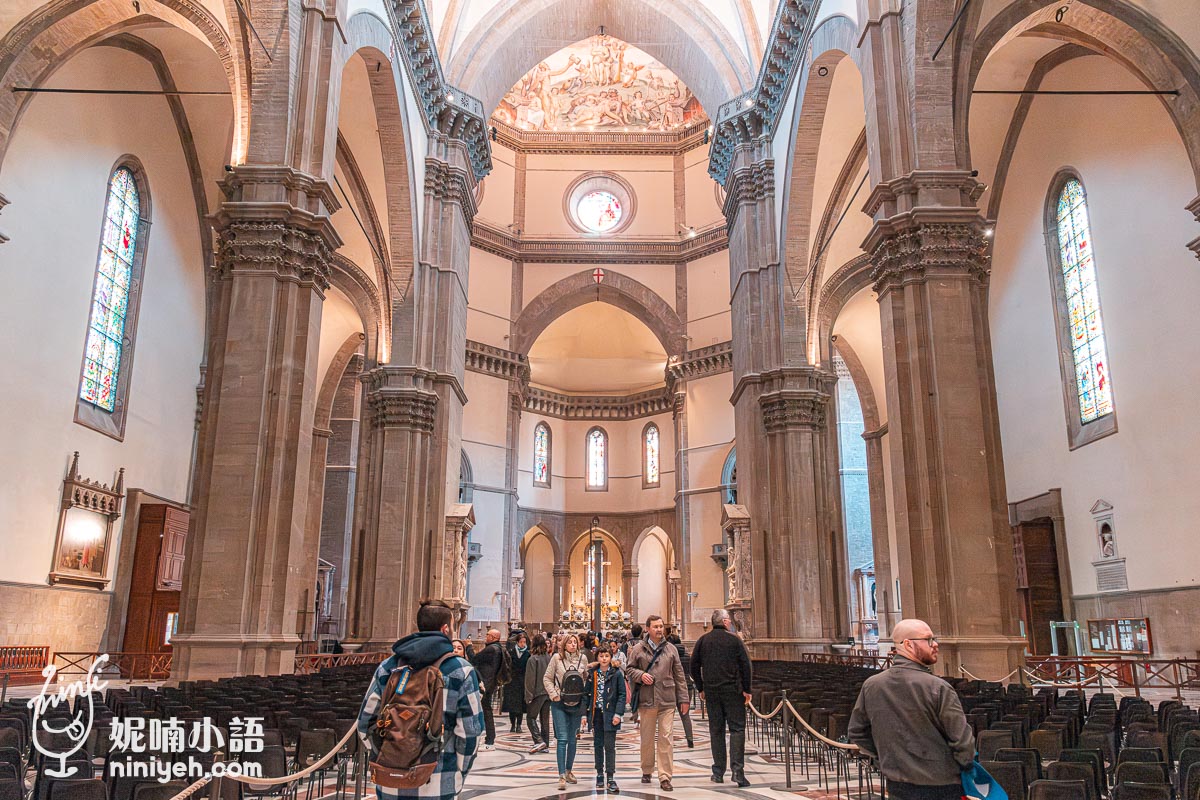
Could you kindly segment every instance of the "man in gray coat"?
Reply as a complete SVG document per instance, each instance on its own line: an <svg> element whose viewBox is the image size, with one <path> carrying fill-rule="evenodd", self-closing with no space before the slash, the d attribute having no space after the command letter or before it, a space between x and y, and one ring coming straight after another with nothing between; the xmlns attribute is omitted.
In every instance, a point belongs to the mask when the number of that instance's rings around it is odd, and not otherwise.
<svg viewBox="0 0 1200 800"><path fill-rule="evenodd" d="M880 770L887 781L889 795L897 800L960 800L962 796L961 772L972 765L975 753L974 737L957 695L948 683L932 674L930 667L938 660L938 643L929 626L923 621L912 619L899 622L892 630L894 664L890 669L869 678L864 682L849 723L848 740L879 761Z"/></svg>
<svg viewBox="0 0 1200 800"><path fill-rule="evenodd" d="M665 625L661 616L653 615L647 619L645 638L630 649L627 673L632 692L636 695L640 721L642 783L649 785L657 756L658 771L661 790L672 791L673 759L672 731L677 704L682 714L687 714L689 708L685 674L679 654L674 645L665 640Z"/></svg>

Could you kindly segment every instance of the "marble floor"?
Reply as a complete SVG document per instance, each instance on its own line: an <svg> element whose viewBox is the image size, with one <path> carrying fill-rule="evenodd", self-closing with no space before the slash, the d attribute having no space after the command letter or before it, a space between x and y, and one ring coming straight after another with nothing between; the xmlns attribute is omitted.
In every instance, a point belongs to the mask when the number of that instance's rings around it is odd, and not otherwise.
<svg viewBox="0 0 1200 800"><path fill-rule="evenodd" d="M785 767L777 760L762 754L747 755L746 774L752 786L740 790L727 775L722 785L710 781L712 763L706 721L698 717L693 720L695 731L694 748L688 748L678 717L675 724L673 793L662 791L656 774L649 785L640 783L639 731L627 720L617 738L617 781L622 796L643 797L675 797L713 800L724 797L759 798L822 798L836 794L832 787L822 787L813 772L809 784L802 773L795 776L792 793L781 789L785 779ZM591 734L585 731L579 742L574 768L579 783L562 792L557 791L557 768L554 748L536 755L527 754L532 743L526 728L521 734L511 733L507 717L497 720L496 750L480 753L467 780L461 800L534 800L540 798L559 800L609 796L595 787L594 753Z"/></svg>

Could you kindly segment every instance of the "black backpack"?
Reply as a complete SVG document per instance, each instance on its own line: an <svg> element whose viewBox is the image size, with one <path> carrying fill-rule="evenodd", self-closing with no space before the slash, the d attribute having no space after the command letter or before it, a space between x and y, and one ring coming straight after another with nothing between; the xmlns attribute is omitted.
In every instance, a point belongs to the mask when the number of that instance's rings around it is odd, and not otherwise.
<svg viewBox="0 0 1200 800"><path fill-rule="evenodd" d="M564 706L572 708L579 706L585 694L585 682L583 674L576 668L572 667L567 669L560 683L560 700Z"/></svg>
<svg viewBox="0 0 1200 800"><path fill-rule="evenodd" d="M497 686L504 686L508 684L512 681L513 673L513 663L509 648L500 645L501 655L500 663L498 663L495 681Z"/></svg>

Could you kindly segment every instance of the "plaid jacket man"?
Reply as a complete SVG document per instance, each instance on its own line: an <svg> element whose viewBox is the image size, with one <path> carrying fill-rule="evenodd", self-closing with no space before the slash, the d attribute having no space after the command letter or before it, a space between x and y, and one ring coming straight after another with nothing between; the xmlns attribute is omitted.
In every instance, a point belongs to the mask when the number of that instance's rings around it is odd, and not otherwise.
<svg viewBox="0 0 1200 800"><path fill-rule="evenodd" d="M400 790L376 786L376 796L382 800L396 800L400 798L417 798L453 800L461 790L475 758L478 739L484 729L484 721L478 675L466 660L452 657L442 663L445 737L440 760L429 782L418 789ZM375 673L359 714L357 726L359 735L370 751L371 745L368 733L375 721L381 702L381 697L392 671L405 663L416 670L432 664L452 649L449 639L440 632L419 632L399 640L393 647L394 655L382 662Z"/></svg>

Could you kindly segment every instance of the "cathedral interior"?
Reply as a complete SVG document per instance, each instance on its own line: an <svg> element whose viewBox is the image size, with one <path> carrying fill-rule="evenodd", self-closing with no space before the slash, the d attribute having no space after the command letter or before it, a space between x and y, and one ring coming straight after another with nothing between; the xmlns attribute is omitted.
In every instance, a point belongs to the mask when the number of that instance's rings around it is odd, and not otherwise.
<svg viewBox="0 0 1200 800"><path fill-rule="evenodd" d="M0 669L102 653L154 656L152 673L171 681L291 674L306 654L379 652L413 629L418 601L432 597L453 607L461 635L481 640L487 628L623 632L655 613L692 643L725 607L755 660L798 661L812 654L885 655L899 619L925 619L941 641L941 673L999 679L1034 657L1197 658L1200 654L1200 414L1200 337L1185 331L1200 278L1200 4L1140 0L13 0L0 4L0 267L13 303L0 318L1 436L10 462L0 504Z"/></svg>

